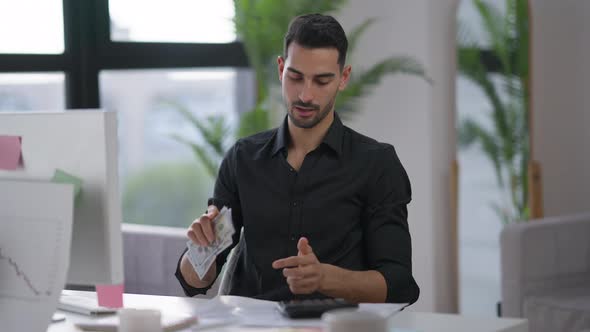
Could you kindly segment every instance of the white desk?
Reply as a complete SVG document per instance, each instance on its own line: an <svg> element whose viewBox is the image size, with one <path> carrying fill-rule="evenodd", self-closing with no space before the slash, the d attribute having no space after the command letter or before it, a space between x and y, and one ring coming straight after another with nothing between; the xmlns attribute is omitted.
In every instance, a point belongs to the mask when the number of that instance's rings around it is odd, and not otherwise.
<svg viewBox="0 0 590 332"><path fill-rule="evenodd" d="M391 320L393 328L401 328L422 332L466 332L470 331L485 332L528 332L528 323L526 319L501 318L483 317L468 317L459 315L430 313L410 312L406 310L395 315Z"/></svg>
<svg viewBox="0 0 590 332"><path fill-rule="evenodd" d="M526 320L522 319L490 318L475 318L456 315L412 312L406 310L397 314L392 318L391 323L393 330L399 329L404 331L429 332L470 332L474 331L483 332L528 332L528 325ZM130 294L124 294L124 303L126 307L139 308L153 308L168 312L183 313L191 313L203 303L204 299L180 297L158 296ZM51 324L47 332L65 332L80 331L72 324L81 319L88 320L88 317L66 312L66 321ZM211 329L206 331L286 331L285 329L275 328L244 328L231 326L229 327ZM91 292L75 292L86 295L93 296Z"/></svg>

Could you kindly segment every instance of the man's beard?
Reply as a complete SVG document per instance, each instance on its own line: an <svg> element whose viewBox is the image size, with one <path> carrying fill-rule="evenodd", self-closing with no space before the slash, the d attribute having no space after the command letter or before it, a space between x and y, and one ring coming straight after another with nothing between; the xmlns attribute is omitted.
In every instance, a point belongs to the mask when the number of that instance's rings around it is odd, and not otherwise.
<svg viewBox="0 0 590 332"><path fill-rule="evenodd" d="M307 129L313 128L325 118L333 107L335 103L336 95L330 100L330 101L324 108L320 110L320 106L315 104L305 103L299 100L291 104L287 112L290 119L293 124L297 127ZM296 118L294 114L294 110L295 106L312 109L317 112L319 109L319 112L315 116L308 119L301 120Z"/></svg>

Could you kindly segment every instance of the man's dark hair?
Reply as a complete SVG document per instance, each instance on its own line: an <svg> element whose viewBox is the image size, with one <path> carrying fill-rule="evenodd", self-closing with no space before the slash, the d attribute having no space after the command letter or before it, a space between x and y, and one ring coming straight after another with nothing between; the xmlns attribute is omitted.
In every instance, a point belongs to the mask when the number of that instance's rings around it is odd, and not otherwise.
<svg viewBox="0 0 590 332"><path fill-rule="evenodd" d="M347 37L342 27L337 20L331 16L319 14L308 14L295 17L290 24L284 39L284 55L286 59L289 45L294 42L306 48L336 48L339 54L338 59L338 63L341 69L344 67L348 45Z"/></svg>

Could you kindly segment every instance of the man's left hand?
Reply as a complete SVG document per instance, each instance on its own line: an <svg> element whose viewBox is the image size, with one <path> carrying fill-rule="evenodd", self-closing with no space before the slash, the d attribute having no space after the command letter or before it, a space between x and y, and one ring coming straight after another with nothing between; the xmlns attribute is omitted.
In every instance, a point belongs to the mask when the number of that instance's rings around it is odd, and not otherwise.
<svg viewBox="0 0 590 332"><path fill-rule="evenodd" d="M308 242L307 238L301 237L298 242L297 246L298 250L298 255L276 260L272 264L273 269L283 269L283 274L285 277L290 289L293 294L309 294L319 290L324 277L324 268L317 258Z"/></svg>

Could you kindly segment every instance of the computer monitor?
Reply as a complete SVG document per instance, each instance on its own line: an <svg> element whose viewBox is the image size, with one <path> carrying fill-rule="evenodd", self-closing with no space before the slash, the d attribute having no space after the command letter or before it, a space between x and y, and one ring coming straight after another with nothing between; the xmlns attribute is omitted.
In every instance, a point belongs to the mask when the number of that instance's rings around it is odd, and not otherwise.
<svg viewBox="0 0 590 332"><path fill-rule="evenodd" d="M82 179L81 190L75 201L70 260L67 283L71 285L123 284L123 263L121 224L121 213L118 180L118 142L116 113L99 110L77 110L73 111L47 112L0 112L0 136L21 136L22 166L14 171L0 170L0 178L51 181L57 169Z"/></svg>

